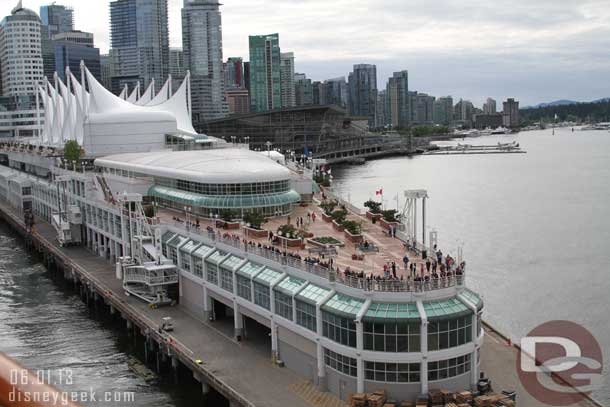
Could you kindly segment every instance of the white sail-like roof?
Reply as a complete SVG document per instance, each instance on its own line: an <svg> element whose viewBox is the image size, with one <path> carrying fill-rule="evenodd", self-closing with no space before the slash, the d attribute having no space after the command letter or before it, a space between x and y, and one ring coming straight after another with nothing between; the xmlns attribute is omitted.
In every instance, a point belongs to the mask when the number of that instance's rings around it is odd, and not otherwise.
<svg viewBox="0 0 610 407"><path fill-rule="evenodd" d="M118 97L124 100L128 99L127 98L128 89L127 85L124 85L124 87L122 91L121 92Z"/></svg>
<svg viewBox="0 0 610 407"><path fill-rule="evenodd" d="M193 126L189 106L189 101L188 94L190 90L190 74L187 74L181 85L171 98L165 102L154 106L146 106L151 109L159 111L163 111L171 113L176 117L178 131L184 134L194 136L198 135Z"/></svg>
<svg viewBox="0 0 610 407"><path fill-rule="evenodd" d="M166 101L171 97L170 93L171 75L170 75L165 83L157 94L152 100L147 103L146 104L146 105L151 106L157 105L162 103Z"/></svg>
<svg viewBox="0 0 610 407"><path fill-rule="evenodd" d="M131 103L135 103L139 100L140 96L140 83L138 82L136 86L133 90L131 94L128 96L126 100Z"/></svg>
<svg viewBox="0 0 610 407"><path fill-rule="evenodd" d="M51 118L53 114L52 106L49 101L48 93L46 90L48 84L45 80L44 88L39 85L38 89L44 110L44 123L42 132L41 136L41 140L43 144L49 144L50 126L52 122Z"/></svg>
<svg viewBox="0 0 610 407"><path fill-rule="evenodd" d="M152 101L154 97L154 90L155 82L154 78L153 78L147 89L135 103L137 105L145 105Z"/></svg>

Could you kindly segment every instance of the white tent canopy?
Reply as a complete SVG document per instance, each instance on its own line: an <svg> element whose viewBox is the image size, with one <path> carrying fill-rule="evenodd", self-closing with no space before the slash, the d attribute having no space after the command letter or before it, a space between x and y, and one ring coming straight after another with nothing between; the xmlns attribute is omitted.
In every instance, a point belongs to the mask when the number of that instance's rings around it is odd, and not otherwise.
<svg viewBox="0 0 610 407"><path fill-rule="evenodd" d="M140 98L139 83L126 100L122 97L113 94L102 86L82 63L80 82L68 69L66 73L66 85L55 75L55 87L46 80L44 86L38 87L44 108L45 123L41 136L41 142L46 145L61 146L68 140L76 140L90 154L97 154L93 151L102 144L105 151L116 149L124 149L131 144L132 150L146 151L163 146L166 135L180 135L197 136L191 121L190 96L190 75L188 74L175 94L169 95L171 77L153 99L154 82L150 85ZM121 95L126 95L126 88Z"/></svg>

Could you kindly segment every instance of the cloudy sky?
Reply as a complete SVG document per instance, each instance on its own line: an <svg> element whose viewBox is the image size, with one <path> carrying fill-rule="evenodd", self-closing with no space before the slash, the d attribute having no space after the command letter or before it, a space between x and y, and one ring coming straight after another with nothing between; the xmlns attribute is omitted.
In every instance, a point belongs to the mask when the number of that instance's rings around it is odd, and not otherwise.
<svg viewBox="0 0 610 407"><path fill-rule="evenodd" d="M394 71L408 69L410 74L410 88L437 96L450 94L455 98L470 99L479 106L488 95L499 100L514 96L524 105L560 99L586 101L610 96L610 0L514 0L508 1L448 0L225 0L222 8L224 57L241 56L248 60L248 35L279 32L281 50L295 52L297 70L316 80L347 75L354 63L373 63L377 65L379 86L385 86L386 79ZM57 3L72 6L75 10L76 29L95 32L97 45L105 52L109 46L108 0L64 0ZM170 17L170 41L172 46L181 46L180 10L183 0L168 0ZM0 0L0 15L7 15L17 0ZM24 6L38 11L40 5L49 4L48 0L23 0Z"/></svg>

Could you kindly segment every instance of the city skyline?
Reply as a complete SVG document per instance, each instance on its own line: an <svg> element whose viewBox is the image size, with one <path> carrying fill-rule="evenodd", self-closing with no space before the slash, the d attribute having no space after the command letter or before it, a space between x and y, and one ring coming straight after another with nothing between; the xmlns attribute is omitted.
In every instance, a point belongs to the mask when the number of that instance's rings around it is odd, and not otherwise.
<svg viewBox="0 0 610 407"><path fill-rule="evenodd" d="M573 4L543 1L530 4L523 0L514 1L509 8L476 0L457 6L447 1L430 4L418 4L409 1L383 0L372 9L364 0L349 2L338 0L331 7L317 0L305 2L296 0L247 2L236 0L223 5L223 57L248 57L248 36L266 32L278 32L282 38L282 48L295 52L295 71L306 73L313 81L348 75L354 64L377 64L378 88L382 89L393 72L407 69L410 74L410 88L430 94L449 94L456 98L468 99L480 107L489 96L499 101L511 96L519 99L524 106L561 99L587 101L610 96L610 85L604 80L610 70L610 61L602 50L610 49L610 11L600 0L589 0ZM67 0L60 3L74 8L75 29L94 32L97 47L104 53L109 49L109 1L85 3L81 0ZM170 44L173 48L182 46L180 14L183 0L168 0ZM24 0L24 6L37 11L50 1ZM0 5L1 15L8 15L17 1L7 1ZM271 5L275 12L271 15L266 15Z"/></svg>

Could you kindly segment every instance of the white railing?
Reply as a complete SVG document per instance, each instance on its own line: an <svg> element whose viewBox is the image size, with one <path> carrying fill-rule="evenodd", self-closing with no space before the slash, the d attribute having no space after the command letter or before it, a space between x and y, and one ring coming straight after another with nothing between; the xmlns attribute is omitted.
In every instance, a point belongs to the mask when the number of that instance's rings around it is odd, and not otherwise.
<svg viewBox="0 0 610 407"><path fill-rule="evenodd" d="M465 276L452 274L445 277L434 278L430 276L421 278L400 280L401 279L387 279L376 277L360 277L352 275L346 275L328 267L323 266L314 262L309 262L282 250L265 248L256 244L246 244L240 239L227 236L217 232L208 232L203 236L214 242L220 242L244 252L254 254L277 263L282 266L286 265L347 286L368 291L391 292L422 292L442 289L465 285Z"/></svg>

